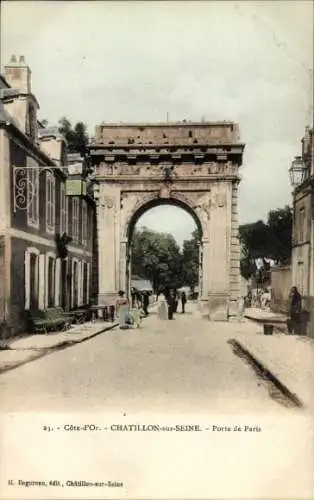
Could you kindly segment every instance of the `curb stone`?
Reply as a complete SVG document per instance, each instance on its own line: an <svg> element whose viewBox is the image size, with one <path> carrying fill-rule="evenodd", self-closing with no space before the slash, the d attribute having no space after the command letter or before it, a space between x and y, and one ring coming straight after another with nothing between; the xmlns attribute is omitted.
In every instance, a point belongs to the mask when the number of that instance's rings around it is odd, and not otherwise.
<svg viewBox="0 0 314 500"><path fill-rule="evenodd" d="M31 355L24 360L23 361L19 361L11 365L2 367L0 365L0 375L6 372L17 368L28 363L41 358L56 351L66 349L64 348L70 347L76 344L82 343L97 336L118 326L118 323L114 323L110 325L97 331L91 335L83 337L79 339L68 339L58 343L54 346L41 349L39 349L32 355ZM9 350L14 350L13 348Z"/></svg>
<svg viewBox="0 0 314 500"><path fill-rule="evenodd" d="M304 408L306 406L304 404L296 394L291 392L289 388L270 370L264 362L255 355L252 354L249 349L242 344L239 340L233 339L229 339L228 342L234 349L240 351L262 377L267 379L279 390L282 395L292 403L296 407L300 408Z"/></svg>

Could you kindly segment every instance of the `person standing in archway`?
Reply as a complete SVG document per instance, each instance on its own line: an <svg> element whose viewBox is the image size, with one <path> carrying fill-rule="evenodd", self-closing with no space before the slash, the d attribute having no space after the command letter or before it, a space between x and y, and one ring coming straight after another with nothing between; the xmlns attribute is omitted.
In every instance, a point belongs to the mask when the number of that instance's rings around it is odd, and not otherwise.
<svg viewBox="0 0 314 500"><path fill-rule="evenodd" d="M182 291L181 296L182 313L183 315L185 312L185 307L187 300L185 291Z"/></svg>
<svg viewBox="0 0 314 500"><path fill-rule="evenodd" d="M135 308L136 292L135 288L133 286L131 289L131 298L132 308Z"/></svg>
<svg viewBox="0 0 314 500"><path fill-rule="evenodd" d="M178 293L176 289L175 289L173 293L174 295L174 313L177 313L178 306L179 300Z"/></svg>
<svg viewBox="0 0 314 500"><path fill-rule="evenodd" d="M169 293L168 295L167 293L168 311L168 319L170 320L174 319L173 317L175 310L175 294L174 290L170 290Z"/></svg>
<svg viewBox="0 0 314 500"><path fill-rule="evenodd" d="M124 296L125 294L123 290L119 290L118 294L118 298L116 300L116 316L119 320L119 327L122 328L126 328L127 326L127 319L129 312L129 303L128 299Z"/></svg>
<svg viewBox="0 0 314 500"><path fill-rule="evenodd" d="M148 316L148 312L149 298L149 294L146 290L143 294L143 308L145 316Z"/></svg>

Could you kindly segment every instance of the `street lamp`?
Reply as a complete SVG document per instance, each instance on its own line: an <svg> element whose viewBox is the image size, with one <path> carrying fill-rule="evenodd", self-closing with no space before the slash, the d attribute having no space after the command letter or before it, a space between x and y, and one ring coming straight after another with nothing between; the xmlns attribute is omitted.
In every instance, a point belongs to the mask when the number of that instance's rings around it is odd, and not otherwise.
<svg viewBox="0 0 314 500"><path fill-rule="evenodd" d="M297 156L292 162L290 169L289 168L290 182L291 184L294 188L302 184L306 178L307 174L307 168L301 156Z"/></svg>

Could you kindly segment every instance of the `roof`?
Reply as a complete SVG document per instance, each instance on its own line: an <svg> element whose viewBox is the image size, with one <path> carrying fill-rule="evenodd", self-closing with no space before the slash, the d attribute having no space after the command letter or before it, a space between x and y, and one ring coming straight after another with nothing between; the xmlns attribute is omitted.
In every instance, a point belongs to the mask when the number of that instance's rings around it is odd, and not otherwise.
<svg viewBox="0 0 314 500"><path fill-rule="evenodd" d="M78 163L82 163L84 160L80 153L68 153L67 156L68 162Z"/></svg>
<svg viewBox="0 0 314 500"><path fill-rule="evenodd" d="M6 80L3 74L0 73L0 88L9 88L10 86Z"/></svg>
<svg viewBox="0 0 314 500"><path fill-rule="evenodd" d="M11 124L18 128L19 128L18 122L7 112L2 101L0 100L0 123L4 123L5 125L9 125Z"/></svg>
<svg viewBox="0 0 314 500"><path fill-rule="evenodd" d="M98 126L112 128L144 127L150 128L155 127L191 127L209 127L224 126L237 125L237 122L231 121L194 121L182 120L184 121L168 122L118 122L114 123L102 121Z"/></svg>
<svg viewBox="0 0 314 500"><path fill-rule="evenodd" d="M0 99L11 98L18 97L20 93L17 89L11 88L1 88L0 91Z"/></svg>
<svg viewBox="0 0 314 500"><path fill-rule="evenodd" d="M131 282L131 286L139 291L153 291L153 288L151 282L148 280L136 279L132 279Z"/></svg>
<svg viewBox="0 0 314 500"><path fill-rule="evenodd" d="M51 137L60 138L64 140L64 139L63 135L59 132L58 127L43 127L38 130L38 134L40 138Z"/></svg>
<svg viewBox="0 0 314 500"><path fill-rule="evenodd" d="M14 135L18 135L19 138L23 140L34 153L39 156L49 165L57 166L55 162L36 144L32 143L30 140L20 128L18 122L6 111L2 101L0 99L0 127L2 124L5 128L13 130ZM64 175L63 171L61 169L60 171Z"/></svg>

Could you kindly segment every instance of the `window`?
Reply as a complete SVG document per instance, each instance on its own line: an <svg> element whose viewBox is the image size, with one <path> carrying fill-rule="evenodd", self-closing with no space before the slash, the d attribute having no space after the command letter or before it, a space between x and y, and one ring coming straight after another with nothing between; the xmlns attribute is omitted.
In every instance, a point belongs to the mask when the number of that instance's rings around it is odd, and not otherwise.
<svg viewBox="0 0 314 500"><path fill-rule="evenodd" d="M62 237L63 233L67 232L67 210L66 203L65 184L61 182L60 187L60 234Z"/></svg>
<svg viewBox="0 0 314 500"><path fill-rule="evenodd" d="M73 196L72 201L72 234L73 240L78 242L79 240L79 198Z"/></svg>
<svg viewBox="0 0 314 500"><path fill-rule="evenodd" d="M25 309L38 309L39 303L39 258L40 252L35 248L28 248L25 252L25 258L24 262L25 268L24 272L25 292Z"/></svg>
<svg viewBox="0 0 314 500"><path fill-rule="evenodd" d="M298 229L299 229L298 233L298 239L300 243L304 242L305 238L305 221L306 223L305 216L305 211L304 207L299 210L299 214Z"/></svg>
<svg viewBox="0 0 314 500"><path fill-rule="evenodd" d="M68 235L70 231L69 230L69 196L66 195L65 198L65 207L66 212L65 219L65 231Z"/></svg>
<svg viewBox="0 0 314 500"><path fill-rule="evenodd" d="M30 254L30 309L34 309L33 310L38 308L38 256L34 254Z"/></svg>
<svg viewBox="0 0 314 500"><path fill-rule="evenodd" d="M88 280L88 265L85 261L83 264L83 303L85 306L88 302L88 289L89 285Z"/></svg>
<svg viewBox="0 0 314 500"><path fill-rule="evenodd" d="M55 226L55 180L54 176L51 172L47 172L46 177L46 232L54 232Z"/></svg>
<svg viewBox="0 0 314 500"><path fill-rule="evenodd" d="M78 306L78 262L73 260L73 266L72 277L73 281L72 288L72 306L73 308L77 308Z"/></svg>
<svg viewBox="0 0 314 500"><path fill-rule="evenodd" d="M48 285L47 286L47 303L48 307L53 307L55 304L55 259L52 257L48 257L47 276Z"/></svg>
<svg viewBox="0 0 314 500"><path fill-rule="evenodd" d="M34 141L37 137L37 123L36 112L35 108L33 104L29 104L28 109L28 114L26 122L26 134L29 135Z"/></svg>
<svg viewBox="0 0 314 500"><path fill-rule="evenodd" d="M28 199L27 216L27 224L34 227L39 228L39 172L34 165L29 165L34 168L27 169L27 195Z"/></svg>
<svg viewBox="0 0 314 500"><path fill-rule="evenodd" d="M60 291L59 302L64 310L68 310L69 303L68 302L68 285L67 281L68 277L68 263L66 260L62 259L61 264L60 285Z"/></svg>
<svg viewBox="0 0 314 500"><path fill-rule="evenodd" d="M83 200L82 203L82 241L83 245L86 245L87 244L88 236L88 206L86 200Z"/></svg>
<svg viewBox="0 0 314 500"><path fill-rule="evenodd" d="M88 237L91 244L92 244L93 240L93 228L94 214L93 210L89 210L88 217Z"/></svg>

